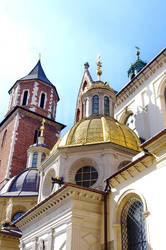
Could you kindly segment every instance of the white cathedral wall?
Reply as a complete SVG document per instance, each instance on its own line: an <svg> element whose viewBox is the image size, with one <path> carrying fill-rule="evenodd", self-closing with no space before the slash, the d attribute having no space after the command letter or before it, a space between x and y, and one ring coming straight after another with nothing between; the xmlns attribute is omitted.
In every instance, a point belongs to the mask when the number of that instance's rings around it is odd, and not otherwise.
<svg viewBox="0 0 166 250"><path fill-rule="evenodd" d="M62 249L60 248L66 245L67 231L70 224L71 218L71 203L67 201L66 205L62 200L60 207L55 209L53 206L52 211L50 211L45 213L44 216L40 215L34 220L29 223L22 228L23 235L21 239L21 245L23 245L21 249L22 250L32 250L43 249L42 246L44 240L44 246L48 249Z"/></svg>
<svg viewBox="0 0 166 250"><path fill-rule="evenodd" d="M46 250L61 250L63 249L68 250L73 249L86 250L90 249L95 250L99 250L101 245L100 237L101 233L102 219L102 194L98 193L71 187L68 187L63 190L51 198L42 205L35 211L30 214L27 218L20 223L18 222L19 227L22 231L23 234L21 239L20 248L22 250L34 250L43 249L43 241ZM55 206L50 205L56 202Z"/></svg>
<svg viewBox="0 0 166 250"><path fill-rule="evenodd" d="M165 114L166 110L165 105L165 100L163 101L164 96L164 92L160 91L162 85L166 85L164 81L166 78L166 64L162 64L164 65L161 67L140 85L139 84L139 80L137 80L139 85L133 93L128 96L125 100L121 102L121 104L115 107L115 117L118 121L123 122L129 113L132 112L135 114L136 125L136 129L140 137L147 139L151 137L158 132L163 129L166 124L166 118Z"/></svg>
<svg viewBox="0 0 166 250"><path fill-rule="evenodd" d="M39 201L44 199L53 192L59 189L58 184L52 185L51 177L56 177L56 176L64 178L64 182L75 183L75 177L76 173L81 167L86 166L92 166L97 169L98 175L98 179L92 188L96 188L100 190L103 190L105 186L104 180L116 172L120 163L127 160L130 162L135 153L130 150L125 150L124 148L116 146L115 149L113 146L108 149L104 149L101 145L92 145L81 149L81 151L76 149L68 148L65 153L63 149L60 154L53 156L40 167L41 177L40 187L39 192ZM101 146L102 149L96 149ZM105 146L108 147L108 145Z"/></svg>
<svg viewBox="0 0 166 250"><path fill-rule="evenodd" d="M148 216L144 218L146 218L147 236L147 240L149 245L149 249L156 249L165 250L165 233L166 217L165 213L166 209L166 201L165 197L166 183L165 178L166 174L166 170L165 166L166 164L166 160L157 163L157 166L155 163L149 168L145 170L136 176L124 182L116 187L112 189L112 193L109 197L109 212L110 216L109 221L109 225L111 225L110 230L110 234L109 236L111 241L113 240L115 245L115 249L122 249L117 247L118 241L117 239L118 235L117 231L120 230L120 218L118 218L119 210L120 207L123 203L125 198L131 194L135 194L140 197L144 205L144 210Z"/></svg>

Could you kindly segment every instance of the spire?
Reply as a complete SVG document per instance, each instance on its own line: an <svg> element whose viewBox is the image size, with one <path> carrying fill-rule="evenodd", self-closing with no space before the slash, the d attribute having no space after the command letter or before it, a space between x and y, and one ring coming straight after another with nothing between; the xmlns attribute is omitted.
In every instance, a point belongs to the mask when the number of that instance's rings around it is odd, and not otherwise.
<svg viewBox="0 0 166 250"><path fill-rule="evenodd" d="M18 80L25 80L38 79L51 85L54 86L48 79L45 74L43 69L41 65L40 58L37 63L33 69L31 70L29 74L24 77Z"/></svg>

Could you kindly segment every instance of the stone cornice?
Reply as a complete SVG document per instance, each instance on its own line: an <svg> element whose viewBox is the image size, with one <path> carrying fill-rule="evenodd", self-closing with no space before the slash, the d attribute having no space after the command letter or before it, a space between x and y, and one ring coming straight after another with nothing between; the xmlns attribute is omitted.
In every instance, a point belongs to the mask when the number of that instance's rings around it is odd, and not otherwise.
<svg viewBox="0 0 166 250"><path fill-rule="evenodd" d="M166 61L166 48L164 48L156 57L141 70L138 74L119 91L116 96L117 97L117 101L115 107L116 108L130 95L136 91L139 87L140 86L153 74L157 71L157 69L161 68Z"/></svg>
<svg viewBox="0 0 166 250"><path fill-rule="evenodd" d="M52 194L44 200L31 209L15 222L13 225L15 225L19 228L23 227L24 226L29 223L30 223L38 217L42 216L42 217L46 215L47 214L50 209L50 212L53 208L54 212L58 207L60 207L63 202L69 200L73 200L88 201L91 203L97 203L102 201L103 199L104 192L88 188L80 187L76 185L67 183L60 189L54 193Z"/></svg>
<svg viewBox="0 0 166 250"><path fill-rule="evenodd" d="M113 188L117 186L125 181L134 177L139 174L146 169L152 165L154 158L155 157L148 153L145 153L144 151L135 156L135 160L134 160L121 169L116 173L107 179L107 180Z"/></svg>
<svg viewBox="0 0 166 250"><path fill-rule="evenodd" d="M1 239L6 240L11 239L9 240L13 239L17 239L21 237L21 234L13 232L8 232L0 231L0 240L3 240Z"/></svg>
<svg viewBox="0 0 166 250"><path fill-rule="evenodd" d="M38 117L39 120L43 120L41 119L44 118L47 120L47 123L53 126L58 126L61 130L67 126L63 124L62 124L51 119L47 117L37 113L29 110L20 106L16 106L8 113L7 114L0 124L0 129L4 128L2 126L2 125L9 120L12 119L13 116L21 111L22 112L26 113L28 115L26 116L34 117Z"/></svg>

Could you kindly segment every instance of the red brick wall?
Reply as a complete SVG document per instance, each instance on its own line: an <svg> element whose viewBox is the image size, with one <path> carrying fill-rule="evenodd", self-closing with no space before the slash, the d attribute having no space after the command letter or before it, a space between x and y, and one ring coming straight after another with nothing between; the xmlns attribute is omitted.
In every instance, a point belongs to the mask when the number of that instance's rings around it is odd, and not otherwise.
<svg viewBox="0 0 166 250"><path fill-rule="evenodd" d="M11 140L13 133L14 129L14 125L16 118L16 113L19 112L19 115L20 119L18 120L18 124L17 128L13 154L12 156L12 160L10 168L10 177L14 176L24 169L26 168L27 154L27 150L29 146L33 144L34 140L34 138L35 130L40 128L41 124L42 118L38 116L32 115L29 113L18 109L14 112L13 116L13 118L0 133L0 145L1 145L4 132L7 128L7 132L6 141L3 147L4 148L0 148L0 158L1 162L0 173L0 182L5 178L9 157L11 145ZM52 148L57 141L59 136L55 135L60 132L58 127L55 125L49 124L49 123L46 119L45 126L44 134L45 140L45 144Z"/></svg>
<svg viewBox="0 0 166 250"><path fill-rule="evenodd" d="M15 117L12 120L7 122L5 127L2 127L0 131L0 159L1 163L0 170L0 182L5 178L6 174L6 172L8 164L9 157L11 144L12 140L12 137L14 129ZM2 148L2 142L5 131L7 131L6 134L5 140Z"/></svg>
<svg viewBox="0 0 166 250"><path fill-rule="evenodd" d="M22 97L24 90L29 90L28 102L27 105L26 105L22 107L30 109L33 107L37 108L34 111L40 114L52 118L50 119L54 119L55 117L53 113L53 103L57 104L58 100L58 97L54 88L53 87L46 84L39 80L29 80L25 81L19 81L14 87L14 91L17 87L18 84L20 87L17 98L17 105L21 106L22 102ZM46 104L44 108L40 108L39 105L40 99L41 92L46 93ZM35 106L32 102L33 95L34 89L34 85L36 81L38 84L37 88L38 88L36 97L35 98L36 105L35 103ZM51 101L51 112L49 111L50 103ZM53 95L52 98L52 102L51 99L51 95ZM50 115L50 116L47 115L51 114Z"/></svg>
<svg viewBox="0 0 166 250"><path fill-rule="evenodd" d="M11 177L17 174L24 169L25 169L26 165L27 157L27 150L29 146L33 144L34 140L34 138L35 130L40 128L41 124L41 122L40 118L36 117L36 118L25 115L27 114L22 114L22 119L19 120L19 124L17 132L17 139L15 144L12 162L11 168L11 172L10 177ZM58 138L56 134L59 131L56 127L49 124L48 125L46 120L44 134L45 140L45 144L52 148L56 142L57 142Z"/></svg>

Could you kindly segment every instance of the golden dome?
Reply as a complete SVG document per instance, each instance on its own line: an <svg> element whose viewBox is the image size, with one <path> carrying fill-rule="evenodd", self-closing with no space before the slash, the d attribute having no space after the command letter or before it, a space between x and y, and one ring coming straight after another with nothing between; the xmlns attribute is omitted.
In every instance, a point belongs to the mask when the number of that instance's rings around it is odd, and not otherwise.
<svg viewBox="0 0 166 250"><path fill-rule="evenodd" d="M52 153L58 148L77 146L94 144L105 143L111 142L124 147L135 150L140 151L140 142L137 136L130 128L123 124L121 124L115 120L111 117L103 116L96 116L92 117L92 116L78 122L59 140L55 145L50 153Z"/></svg>

